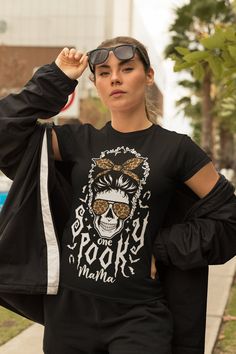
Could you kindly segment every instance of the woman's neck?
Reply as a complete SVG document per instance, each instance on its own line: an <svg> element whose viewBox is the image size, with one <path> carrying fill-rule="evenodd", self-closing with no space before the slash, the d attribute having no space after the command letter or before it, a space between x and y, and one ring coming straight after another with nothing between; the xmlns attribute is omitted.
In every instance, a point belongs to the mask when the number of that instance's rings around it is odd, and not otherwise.
<svg viewBox="0 0 236 354"><path fill-rule="evenodd" d="M150 120L148 118L146 114L145 109L144 111L136 112L112 112L111 117L111 124L114 129L121 132L129 132L141 130L145 129L151 126L152 124Z"/></svg>

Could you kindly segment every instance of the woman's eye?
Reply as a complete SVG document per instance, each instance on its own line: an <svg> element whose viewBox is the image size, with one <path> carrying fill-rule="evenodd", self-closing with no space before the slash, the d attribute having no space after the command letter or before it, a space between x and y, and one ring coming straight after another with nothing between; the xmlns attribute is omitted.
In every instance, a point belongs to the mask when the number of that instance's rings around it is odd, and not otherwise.
<svg viewBox="0 0 236 354"><path fill-rule="evenodd" d="M99 75L101 76L105 76L109 74L109 72L100 72Z"/></svg>
<svg viewBox="0 0 236 354"><path fill-rule="evenodd" d="M123 69L125 70L123 71L129 72L133 70L133 68L132 67L128 67Z"/></svg>

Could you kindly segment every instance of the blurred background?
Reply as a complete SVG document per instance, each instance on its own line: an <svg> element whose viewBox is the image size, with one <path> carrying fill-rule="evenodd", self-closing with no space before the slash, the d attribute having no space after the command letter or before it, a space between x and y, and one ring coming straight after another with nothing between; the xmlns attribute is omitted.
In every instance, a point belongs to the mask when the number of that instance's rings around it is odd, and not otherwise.
<svg viewBox="0 0 236 354"><path fill-rule="evenodd" d="M98 0L40 0L0 0L0 97L19 90L30 78L38 67L54 60L63 47L75 47L83 51L94 49L102 40L121 35L133 36L145 44L148 49L155 72L155 83L149 93L150 99L159 111L158 123L168 129L188 134L211 156L217 168L233 178L236 167L236 150L235 145L236 133L235 114L236 90L235 77L236 51L235 28L236 8L234 0ZM67 105L54 120L59 124L66 122L76 123L78 119L83 122L88 122L99 128L109 119L109 114L98 98L89 77L88 69L81 79L75 93L69 97Z"/></svg>

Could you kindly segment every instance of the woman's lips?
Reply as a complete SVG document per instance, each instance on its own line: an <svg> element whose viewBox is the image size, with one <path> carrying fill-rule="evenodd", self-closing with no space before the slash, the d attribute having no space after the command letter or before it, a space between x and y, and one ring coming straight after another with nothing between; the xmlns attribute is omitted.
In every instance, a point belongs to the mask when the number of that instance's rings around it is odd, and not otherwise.
<svg viewBox="0 0 236 354"><path fill-rule="evenodd" d="M115 90L111 92L110 96L119 96L126 93L125 91L119 90Z"/></svg>

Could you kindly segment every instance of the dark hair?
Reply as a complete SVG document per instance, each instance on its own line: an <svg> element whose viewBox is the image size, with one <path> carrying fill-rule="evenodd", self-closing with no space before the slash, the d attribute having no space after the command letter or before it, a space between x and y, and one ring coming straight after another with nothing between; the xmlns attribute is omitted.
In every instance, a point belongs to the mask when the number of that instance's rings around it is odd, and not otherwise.
<svg viewBox="0 0 236 354"><path fill-rule="evenodd" d="M101 192L109 191L113 189L118 190L124 191L126 195L132 196L136 193L137 189L137 185L133 180L133 179L118 172L117 173L113 171L113 175L109 173L106 174L98 177L93 183L92 187L93 191L95 194Z"/></svg>
<svg viewBox="0 0 236 354"><path fill-rule="evenodd" d="M117 37L105 40L96 48L109 47L110 47L121 44L133 44L137 46L138 50L137 49L137 54L142 62L144 67L145 72L147 73L151 66L147 65L147 62L150 62L149 56L146 48L141 42L136 39L132 37L126 36L119 36ZM145 108L146 114L148 118L152 123L156 124L157 122L158 116L160 116L160 111L158 107L156 101L154 105L154 103L150 97L150 87L147 91L145 98ZM146 62L140 54L139 51L147 58ZM94 82L95 78L95 75L91 75L90 77Z"/></svg>

